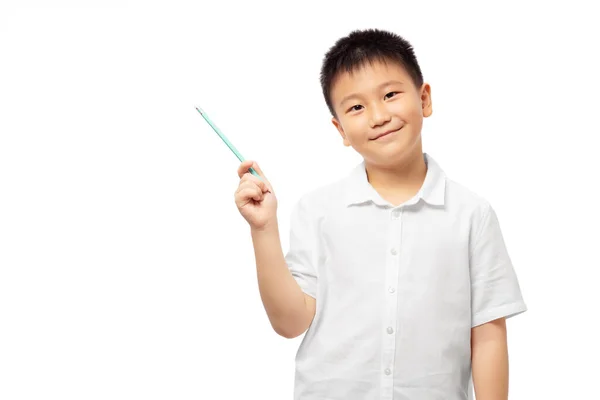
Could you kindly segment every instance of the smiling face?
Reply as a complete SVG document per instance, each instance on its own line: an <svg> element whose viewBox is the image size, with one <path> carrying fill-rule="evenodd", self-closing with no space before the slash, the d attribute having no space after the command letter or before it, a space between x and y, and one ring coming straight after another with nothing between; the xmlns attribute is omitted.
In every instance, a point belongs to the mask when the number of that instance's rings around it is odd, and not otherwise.
<svg viewBox="0 0 600 400"><path fill-rule="evenodd" d="M387 167L398 165L413 158L416 153L422 154L421 137L421 130L424 117L430 116L432 112L430 86L425 83L422 87L417 88L404 68L395 62L372 61L351 72L343 72L332 82L331 99L336 115L332 120L342 137L344 145L353 147L369 164Z"/></svg>

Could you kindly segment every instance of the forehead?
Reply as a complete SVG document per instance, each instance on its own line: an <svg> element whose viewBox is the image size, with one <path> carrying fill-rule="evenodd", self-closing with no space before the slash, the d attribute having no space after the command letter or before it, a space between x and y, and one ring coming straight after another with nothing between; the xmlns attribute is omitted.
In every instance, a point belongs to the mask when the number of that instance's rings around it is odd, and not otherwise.
<svg viewBox="0 0 600 400"><path fill-rule="evenodd" d="M409 75L402 65L394 61L383 61L375 60L373 61L366 61L350 71L340 71L332 82L331 95L334 104L345 96L351 93L366 93L377 87L380 83L392 80L400 81L405 85L412 85L412 81Z"/></svg>

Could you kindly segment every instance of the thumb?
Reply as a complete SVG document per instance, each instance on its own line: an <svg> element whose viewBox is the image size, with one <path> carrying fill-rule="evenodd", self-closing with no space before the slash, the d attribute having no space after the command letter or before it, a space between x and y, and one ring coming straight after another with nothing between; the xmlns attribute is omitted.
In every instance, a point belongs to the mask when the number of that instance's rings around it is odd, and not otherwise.
<svg viewBox="0 0 600 400"><path fill-rule="evenodd" d="M269 191L273 192L272 187L270 184L270 183L262 170L255 161L254 163L253 161L252 167L260 176L261 178L264 182L269 190Z"/></svg>
<svg viewBox="0 0 600 400"><path fill-rule="evenodd" d="M256 162L253 162L251 166L261 177L266 183L268 180L264 174L261 168L260 168Z"/></svg>

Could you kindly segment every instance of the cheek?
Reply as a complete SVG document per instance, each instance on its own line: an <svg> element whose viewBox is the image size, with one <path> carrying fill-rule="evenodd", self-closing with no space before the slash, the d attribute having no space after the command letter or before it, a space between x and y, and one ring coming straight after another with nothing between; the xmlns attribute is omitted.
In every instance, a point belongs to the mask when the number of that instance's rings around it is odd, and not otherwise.
<svg viewBox="0 0 600 400"><path fill-rule="evenodd" d="M394 104L394 108L397 112L398 115L409 122L414 122L415 119L419 119L422 115L421 103L412 99L407 98L397 102Z"/></svg>
<svg viewBox="0 0 600 400"><path fill-rule="evenodd" d="M344 124L345 132L350 139L355 141L363 136L370 129L369 127L368 118L363 114L361 115L352 117L347 119Z"/></svg>

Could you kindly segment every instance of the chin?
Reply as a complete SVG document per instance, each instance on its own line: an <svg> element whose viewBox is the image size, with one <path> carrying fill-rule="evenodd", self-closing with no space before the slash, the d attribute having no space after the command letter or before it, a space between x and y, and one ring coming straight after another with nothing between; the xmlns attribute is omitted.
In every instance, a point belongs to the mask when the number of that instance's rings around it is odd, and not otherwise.
<svg viewBox="0 0 600 400"><path fill-rule="evenodd" d="M407 160L412 159L416 150L417 152L417 147L409 147L404 144L400 144L396 143L396 144L385 146L375 151L370 151L362 154L366 161L372 164L384 167L387 166L396 166L400 163L403 163Z"/></svg>

